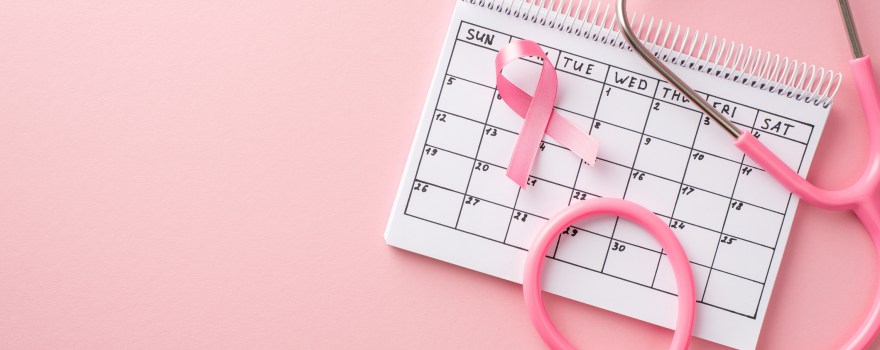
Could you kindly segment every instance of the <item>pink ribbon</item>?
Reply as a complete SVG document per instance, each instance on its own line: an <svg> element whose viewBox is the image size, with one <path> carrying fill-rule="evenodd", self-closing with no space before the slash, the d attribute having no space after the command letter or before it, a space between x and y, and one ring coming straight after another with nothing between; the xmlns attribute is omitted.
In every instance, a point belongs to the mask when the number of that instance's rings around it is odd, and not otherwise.
<svg viewBox="0 0 880 350"><path fill-rule="evenodd" d="M512 42L499 51L495 59L496 69L497 89L501 97L510 108L525 119L515 145L507 171L507 176L524 189L542 139L545 133L569 149L588 164L593 165L597 156L599 142L553 110L557 93L558 80L555 69L539 45L532 41L521 40ZM542 67L534 98L517 87L503 76L501 71L508 64L517 59L528 56L538 57L542 59Z"/></svg>

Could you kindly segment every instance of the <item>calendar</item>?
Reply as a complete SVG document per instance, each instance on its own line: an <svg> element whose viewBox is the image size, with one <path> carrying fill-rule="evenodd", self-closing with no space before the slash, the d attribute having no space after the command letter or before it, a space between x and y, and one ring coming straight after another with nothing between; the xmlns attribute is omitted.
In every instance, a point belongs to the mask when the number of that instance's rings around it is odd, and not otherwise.
<svg viewBox="0 0 880 350"><path fill-rule="evenodd" d="M669 224L685 249L694 275L697 301L695 336L738 348L755 347L798 201L759 166L737 149L724 130L632 53L606 41L614 34L608 28L596 32L606 40L593 40L525 21L503 12L460 1L455 12L401 183L385 237L388 244L520 283L526 250L548 219L569 205L599 197L623 198L643 205ZM670 328L675 325L676 282L665 252L649 233L629 221L612 216L586 219L564 230L548 252L543 285L547 291ZM599 141L598 159L591 167L550 137L544 137L525 188L520 188L505 174L523 119L508 107L495 88L494 59L499 50L510 42L526 38L540 44L557 71L559 85L555 111ZM676 73L691 84L713 106L744 130L752 133L802 176L807 172L828 112L828 103L817 105L719 77L695 68L676 66ZM541 66L538 58L525 58L506 66L503 74L527 92L534 91Z"/></svg>

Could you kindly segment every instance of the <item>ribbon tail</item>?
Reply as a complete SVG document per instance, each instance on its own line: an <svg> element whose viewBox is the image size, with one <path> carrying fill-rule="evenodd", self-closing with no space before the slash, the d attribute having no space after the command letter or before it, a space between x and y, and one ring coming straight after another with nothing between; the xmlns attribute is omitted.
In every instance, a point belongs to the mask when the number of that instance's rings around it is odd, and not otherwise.
<svg viewBox="0 0 880 350"><path fill-rule="evenodd" d="M516 142L514 148L509 164L507 173L509 177L521 187L525 188L527 179L533 165L538 152L540 143L544 136L552 113L552 100L549 105L546 101L534 101L538 98L534 98L526 115L524 123Z"/></svg>
<svg viewBox="0 0 880 350"><path fill-rule="evenodd" d="M597 140L557 113L553 112L545 131L547 135L566 147L590 166L594 166L597 158L599 145ZM528 178L536 158L537 149L530 153L530 149L523 149L518 140L507 171L507 176L522 188L526 187Z"/></svg>
<svg viewBox="0 0 880 350"><path fill-rule="evenodd" d="M597 140L585 132L557 113L554 112L548 124L546 134L569 149L590 166L594 165L597 157L599 145Z"/></svg>
<svg viewBox="0 0 880 350"><path fill-rule="evenodd" d="M526 159L522 157L517 157L515 153L511 160L507 170L506 175L519 186L522 188L526 187L529 174L531 169L532 163L531 159ZM523 163L528 162L528 165Z"/></svg>

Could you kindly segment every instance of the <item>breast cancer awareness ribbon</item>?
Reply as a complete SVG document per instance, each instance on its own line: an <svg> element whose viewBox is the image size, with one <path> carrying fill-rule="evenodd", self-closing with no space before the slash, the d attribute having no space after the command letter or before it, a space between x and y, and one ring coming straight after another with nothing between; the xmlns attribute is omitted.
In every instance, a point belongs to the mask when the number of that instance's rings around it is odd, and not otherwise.
<svg viewBox="0 0 880 350"><path fill-rule="evenodd" d="M568 148L589 165L594 165L598 150L598 142L576 126L553 110L556 98L558 82L556 72L542 48L534 42L526 40L513 41L500 51L495 58L497 89L501 97L510 108L525 120L516 142L507 171L507 176L524 189L544 134L546 134ZM502 69L515 60L528 56L538 57L542 59L542 67L534 97L530 95L513 84L502 75Z"/></svg>

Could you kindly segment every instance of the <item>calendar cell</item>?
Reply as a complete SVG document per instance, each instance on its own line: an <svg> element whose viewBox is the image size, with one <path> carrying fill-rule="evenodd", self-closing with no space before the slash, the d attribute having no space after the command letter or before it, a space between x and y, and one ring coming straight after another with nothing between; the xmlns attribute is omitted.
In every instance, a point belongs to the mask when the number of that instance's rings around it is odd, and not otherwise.
<svg viewBox="0 0 880 350"><path fill-rule="evenodd" d="M500 242L504 241L504 237L512 214L512 209L497 205L473 196L465 196L460 216L458 220L457 228L472 233Z"/></svg>
<svg viewBox="0 0 880 350"><path fill-rule="evenodd" d="M600 83L604 81L607 71L609 68L606 64L600 63L580 56L565 52L563 52L557 65L556 66L558 70L569 73L580 78L587 78Z"/></svg>
<svg viewBox="0 0 880 350"><path fill-rule="evenodd" d="M571 194L571 189L566 187L539 179L534 177L530 177L525 188L520 191L518 199L516 203L516 209L525 211L537 215L548 218L556 214L568 205Z"/></svg>
<svg viewBox="0 0 880 350"><path fill-rule="evenodd" d="M580 202L589 200L595 198L600 198L597 195L580 190L574 189L572 193L571 199L569 205L574 205Z"/></svg>
<svg viewBox="0 0 880 350"><path fill-rule="evenodd" d="M678 295L678 289L675 280L675 275L668 257L665 253L661 258L658 268L653 287L664 291ZM694 280L697 301L701 301L708 279L710 270L709 268L691 263L690 265Z"/></svg>
<svg viewBox="0 0 880 350"><path fill-rule="evenodd" d="M596 139L599 144L598 157L602 159L626 166L631 166L634 162L636 154L641 138L641 134L621 128L611 124L596 120L591 131L591 135Z"/></svg>
<svg viewBox="0 0 880 350"><path fill-rule="evenodd" d="M461 193L465 192L471 171L475 162L471 159L429 146L426 146L416 175L416 179L453 190Z"/></svg>
<svg viewBox="0 0 880 350"><path fill-rule="evenodd" d="M679 107L663 102L656 102L656 108L652 106L650 119L648 118L645 130L645 134L681 145L689 147L693 145L694 140L701 118L701 113Z"/></svg>
<svg viewBox="0 0 880 350"><path fill-rule="evenodd" d="M728 118L734 122L743 126L751 126L755 124L757 114L757 110L737 103L713 96L709 96L707 102L724 116Z"/></svg>
<svg viewBox="0 0 880 350"><path fill-rule="evenodd" d="M530 95L535 91L539 80L538 78L541 74L542 66L537 59L529 57L512 61L503 68L503 76L520 89L526 92ZM490 72L494 73L494 64Z"/></svg>
<svg viewBox="0 0 880 350"><path fill-rule="evenodd" d="M461 44L455 46L457 51L458 50L463 47L474 45L491 50L498 51L510 42L511 38L510 36L479 26L468 23L462 23L458 33L457 39L472 45L465 45ZM450 68L455 65L450 64ZM457 56L460 52L456 51Z"/></svg>
<svg viewBox="0 0 880 350"><path fill-rule="evenodd" d="M595 117L597 120L609 123L637 132L643 132L648 113L652 102L651 98L632 92L622 89L606 85L605 89Z"/></svg>
<svg viewBox="0 0 880 350"><path fill-rule="evenodd" d="M703 153L707 153L737 162L741 162L743 158L744 154L733 145L734 139L722 128L713 120L707 119L708 117L704 116L695 139L693 148ZM751 129L743 128L747 133Z"/></svg>
<svg viewBox="0 0 880 350"><path fill-rule="evenodd" d="M481 135L483 129L483 125L474 121L440 111L436 111L434 115L434 119L431 126L431 131L427 140L429 145L452 152L464 155L468 157L475 157L480 143Z"/></svg>
<svg viewBox="0 0 880 350"><path fill-rule="evenodd" d="M603 236L610 238L614 230L615 225L617 221L617 217L611 216L596 216L575 221L572 226Z"/></svg>
<svg viewBox="0 0 880 350"><path fill-rule="evenodd" d="M610 242L609 238L598 235L572 227L569 230L570 234L562 234L556 251L555 258L564 261L597 271L601 270L603 264L607 253ZM577 233L571 236L571 232Z"/></svg>
<svg viewBox="0 0 880 350"><path fill-rule="evenodd" d="M791 194L771 176L765 171L747 166L743 166L737 183L735 189L733 197L735 201L742 201L781 213L785 212Z"/></svg>
<svg viewBox="0 0 880 350"><path fill-rule="evenodd" d="M674 226L672 230L682 245L688 257L689 261L706 266L711 266L721 234L717 232L679 221L673 219L670 226Z"/></svg>
<svg viewBox="0 0 880 350"><path fill-rule="evenodd" d="M627 91L636 93L647 96L653 96L657 88L657 80L640 74L614 67L610 68L605 84Z"/></svg>
<svg viewBox="0 0 880 350"><path fill-rule="evenodd" d="M492 104L487 123L491 126L517 133L521 130L524 119L513 111L509 106L500 99L500 94L496 92L495 95L496 101Z"/></svg>
<svg viewBox="0 0 880 350"><path fill-rule="evenodd" d="M593 216L575 221L572 225L573 226L582 231L586 231L610 238L614 229L616 222L616 217L604 215L605 216ZM576 189L572 191L572 196L570 205L575 205L581 202L591 200L599 197Z"/></svg>
<svg viewBox="0 0 880 350"><path fill-rule="evenodd" d="M456 53L450 59L451 64L447 73L454 76L461 77L488 86L495 86L494 61L497 52L483 47L466 44L456 46ZM505 40L504 44L508 43Z"/></svg>
<svg viewBox="0 0 880 350"><path fill-rule="evenodd" d="M698 107L683 94L670 84L661 80L658 85L657 93L654 96L655 100L659 100L667 104L673 105L694 111L698 110ZM695 113L699 116L699 112L693 112ZM693 122L697 122L696 118Z"/></svg>
<svg viewBox="0 0 880 350"><path fill-rule="evenodd" d="M688 222L717 231L721 231L730 201L729 197L725 197L715 194L684 184L680 191L674 217L683 221Z"/></svg>
<svg viewBox="0 0 880 350"><path fill-rule="evenodd" d="M796 172L799 170L802 158L806 148L806 145L771 134L762 132L757 132L758 140L771 150L775 154L790 168ZM746 156L745 160L745 164L756 167L760 167L753 160Z"/></svg>
<svg viewBox="0 0 880 350"><path fill-rule="evenodd" d="M659 253L663 249L657 240L651 234L638 225L628 220L622 218L617 221L617 225L614 231L614 239L625 243L639 246Z"/></svg>
<svg viewBox="0 0 880 350"><path fill-rule="evenodd" d="M812 133L812 126L777 115L761 111L758 115L758 120L754 129L760 132L773 134L791 140L802 143L807 143Z"/></svg>
<svg viewBox="0 0 880 350"><path fill-rule="evenodd" d="M487 167L483 167L478 171L475 169L471 175L470 183L466 193L510 208L514 207L519 187L506 176L506 169L493 165L488 165Z"/></svg>
<svg viewBox="0 0 880 350"><path fill-rule="evenodd" d="M539 46L544 52L548 59L549 59L550 63L555 65L558 60L560 54L559 50L547 47L543 45L539 44ZM542 64L542 60L536 57L531 56L528 56L520 59L520 60L527 61L538 65ZM519 40L523 40L522 38L514 37L513 41ZM531 90L525 90L528 91L533 91Z"/></svg>
<svg viewBox="0 0 880 350"><path fill-rule="evenodd" d="M542 50L554 66L555 68L557 62L560 55L560 51L556 49L548 47L542 44L538 43L538 45ZM539 65L541 64L541 59L533 56L527 56L519 59L522 61L524 61ZM522 40L528 40L520 37L513 36L511 42L514 42ZM530 89L525 91L531 91Z"/></svg>
<svg viewBox="0 0 880 350"><path fill-rule="evenodd" d="M684 182L695 187L727 196L732 195L740 168L739 163L695 150L691 152Z"/></svg>
<svg viewBox="0 0 880 350"><path fill-rule="evenodd" d="M655 275L657 263L660 258L660 253L624 243L616 240L612 240L609 249L603 272L636 283L647 286L651 285Z"/></svg>
<svg viewBox="0 0 880 350"><path fill-rule="evenodd" d="M728 235L722 235L713 266L714 269L719 269L729 273L750 279L756 281L763 282L766 276L773 253L772 249L762 246Z"/></svg>
<svg viewBox="0 0 880 350"><path fill-rule="evenodd" d="M538 151L531 173L534 176L566 186L572 186L575 182L581 161L574 153L567 149L545 143Z"/></svg>
<svg viewBox="0 0 880 350"><path fill-rule="evenodd" d="M602 197L623 198L626 189L628 176L631 172L630 168L598 159L593 167L585 164L582 166L575 186L576 190L592 193Z"/></svg>
<svg viewBox="0 0 880 350"><path fill-rule="evenodd" d="M739 277L717 270L713 270L710 274L705 292L702 302L717 306L721 308L740 313L752 317L756 312L759 301L763 288L762 284Z"/></svg>
<svg viewBox="0 0 880 350"><path fill-rule="evenodd" d="M451 227L455 226L463 199L463 195L428 183L416 181L411 191L410 198L405 213L429 220L436 223Z"/></svg>
<svg viewBox="0 0 880 350"><path fill-rule="evenodd" d="M690 149L659 139L649 136L643 136L637 159L636 158L635 168L662 177L679 182L683 179L690 155Z"/></svg>
<svg viewBox="0 0 880 350"><path fill-rule="evenodd" d="M589 133L594 120L593 118L582 115L569 112L556 108L554 111L559 115L566 119L585 133ZM560 143L557 141L553 140L554 145Z"/></svg>
<svg viewBox="0 0 880 350"><path fill-rule="evenodd" d="M536 216L518 210L514 210L509 222L510 222L505 241L505 243L524 249L528 250L533 242L534 238L548 221ZM554 240L548 250L548 255L557 250L556 249L557 240Z"/></svg>
<svg viewBox="0 0 880 350"><path fill-rule="evenodd" d="M679 183L660 178L635 169L631 174L629 184L626 191L625 199L634 201L644 206L648 209L658 214L663 215L668 217L672 215L680 185Z"/></svg>
<svg viewBox="0 0 880 350"><path fill-rule="evenodd" d="M780 214L745 203L734 201L729 209L727 220L725 226L725 232L766 246L775 248L778 236L780 232L784 216Z"/></svg>
<svg viewBox="0 0 880 350"><path fill-rule="evenodd" d="M509 163L513 149L516 143L517 135L513 133L488 125L483 130L483 137L479 147L477 158L482 161L506 168Z"/></svg>
<svg viewBox="0 0 880 350"><path fill-rule="evenodd" d="M473 120L483 123L486 121L489 110L490 104L494 95L494 90L490 88L453 76L446 76L439 99L437 109Z"/></svg>
<svg viewBox="0 0 880 350"><path fill-rule="evenodd" d="M603 86L602 83L564 73L558 74L558 92L556 104L557 107L585 116L592 116L595 112Z"/></svg>

